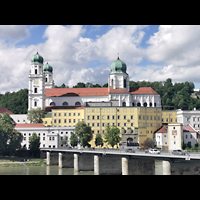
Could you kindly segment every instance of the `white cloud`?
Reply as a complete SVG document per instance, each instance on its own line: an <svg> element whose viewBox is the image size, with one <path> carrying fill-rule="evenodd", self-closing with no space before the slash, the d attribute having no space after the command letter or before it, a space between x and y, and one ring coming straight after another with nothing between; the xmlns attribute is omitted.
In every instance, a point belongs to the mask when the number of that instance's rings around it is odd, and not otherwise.
<svg viewBox="0 0 200 200"><path fill-rule="evenodd" d="M127 65L127 71L130 76L130 80L137 80L163 81L170 77L175 81L193 81L199 83L198 71L200 70L200 42L199 38L200 32L200 26L160 26L158 32L149 38L148 46L144 48L140 47L144 38L146 26L110 26L109 30L104 34L93 39L84 37L84 31L88 31L84 27L79 25L73 26L47 26L43 36L45 42L35 45L16 47L17 42L27 38L31 33L31 27L23 26L0 26L0 93L17 90L23 88L28 88L28 74L30 69L31 59L38 49L40 54L44 57L45 62L49 62L53 67L55 84L60 86L63 82L71 87L79 82L89 82L103 84L107 82L109 72L111 63L116 60L118 52L120 57ZM139 66L144 57L155 63ZM99 65L90 66L92 61L99 61Z"/></svg>
<svg viewBox="0 0 200 200"><path fill-rule="evenodd" d="M3 40L8 40L14 42L18 42L28 37L29 35L29 31L27 27L28 26L22 25L0 25L0 39Z"/></svg>
<svg viewBox="0 0 200 200"><path fill-rule="evenodd" d="M150 45L147 49L147 56L151 61L158 62L164 62L170 64L172 64L178 66L185 66L189 65L193 63L200 62L200 42L199 38L200 32L200 26L198 25L163 25L159 27L159 31L152 36L151 37L148 42L149 46Z"/></svg>

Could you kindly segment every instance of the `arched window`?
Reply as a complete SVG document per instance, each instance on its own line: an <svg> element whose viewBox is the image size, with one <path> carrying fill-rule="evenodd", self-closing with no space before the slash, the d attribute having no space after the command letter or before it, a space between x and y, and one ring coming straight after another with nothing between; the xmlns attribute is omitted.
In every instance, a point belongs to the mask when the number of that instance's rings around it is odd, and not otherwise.
<svg viewBox="0 0 200 200"><path fill-rule="evenodd" d="M37 74L37 69L35 69L35 74Z"/></svg>
<svg viewBox="0 0 200 200"><path fill-rule="evenodd" d="M63 102L62 106L63 105L64 106L68 106L68 103L67 102Z"/></svg>
<svg viewBox="0 0 200 200"><path fill-rule="evenodd" d="M142 105L145 107L147 107L147 103L146 102Z"/></svg>
<svg viewBox="0 0 200 200"><path fill-rule="evenodd" d="M156 107L156 103L154 103L154 107Z"/></svg>
<svg viewBox="0 0 200 200"><path fill-rule="evenodd" d="M150 102L149 106L152 107L152 103Z"/></svg>
<svg viewBox="0 0 200 200"><path fill-rule="evenodd" d="M126 88L126 79L124 79L124 88Z"/></svg>
<svg viewBox="0 0 200 200"><path fill-rule="evenodd" d="M124 107L126 107L126 102L123 102L122 105Z"/></svg>
<svg viewBox="0 0 200 200"><path fill-rule="evenodd" d="M50 105L51 106L56 106L55 102L51 102Z"/></svg>
<svg viewBox="0 0 200 200"><path fill-rule="evenodd" d="M34 104L35 107L37 107L37 101L35 101Z"/></svg>
<svg viewBox="0 0 200 200"><path fill-rule="evenodd" d="M135 105L135 103L132 103L133 108Z"/></svg>
<svg viewBox="0 0 200 200"><path fill-rule="evenodd" d="M113 78L111 81L111 87L113 87Z"/></svg>
<svg viewBox="0 0 200 200"><path fill-rule="evenodd" d="M140 107L141 105L141 103L139 101L137 104L137 107Z"/></svg>
<svg viewBox="0 0 200 200"><path fill-rule="evenodd" d="M82 104L80 102L76 102L75 105L76 106L80 106Z"/></svg>
<svg viewBox="0 0 200 200"><path fill-rule="evenodd" d="M37 88L34 88L34 93L37 93Z"/></svg>

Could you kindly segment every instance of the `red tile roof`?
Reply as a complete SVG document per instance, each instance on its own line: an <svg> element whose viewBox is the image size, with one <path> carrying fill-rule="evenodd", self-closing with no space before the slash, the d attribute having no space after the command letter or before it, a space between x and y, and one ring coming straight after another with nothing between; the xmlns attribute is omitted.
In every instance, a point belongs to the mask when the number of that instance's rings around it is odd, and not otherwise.
<svg viewBox="0 0 200 200"><path fill-rule="evenodd" d="M55 88L51 89L45 89L45 92L46 96L105 96L109 95L108 90L108 88Z"/></svg>
<svg viewBox="0 0 200 200"><path fill-rule="evenodd" d="M30 123L28 124L16 124L15 128L26 128L39 127L46 127L41 123Z"/></svg>
<svg viewBox="0 0 200 200"><path fill-rule="evenodd" d="M0 107L0 113L8 113L10 115L11 114L15 114L13 113L7 109L3 107Z"/></svg>
<svg viewBox="0 0 200 200"><path fill-rule="evenodd" d="M193 127L189 126L185 126L187 125L183 126L183 131L186 132L197 132Z"/></svg>
<svg viewBox="0 0 200 200"><path fill-rule="evenodd" d="M113 87L110 87L110 93L130 93L124 89L121 88L113 89Z"/></svg>
<svg viewBox="0 0 200 200"><path fill-rule="evenodd" d="M46 111L50 112L52 109L84 109L84 106L47 106L45 107Z"/></svg>
<svg viewBox="0 0 200 200"><path fill-rule="evenodd" d="M162 126L156 133L167 133L167 127L166 126Z"/></svg>
<svg viewBox="0 0 200 200"><path fill-rule="evenodd" d="M141 87L137 90L130 93L133 94L158 94L158 93L154 91L151 87Z"/></svg>
<svg viewBox="0 0 200 200"><path fill-rule="evenodd" d="M45 89L45 92L46 96L52 97L73 96L107 96L109 95L108 88L53 88L51 89ZM142 87L138 89L134 88L130 88L130 92L126 91L126 90L121 88L113 89L113 87L110 87L110 93L122 93L141 94L158 94L150 87Z"/></svg>

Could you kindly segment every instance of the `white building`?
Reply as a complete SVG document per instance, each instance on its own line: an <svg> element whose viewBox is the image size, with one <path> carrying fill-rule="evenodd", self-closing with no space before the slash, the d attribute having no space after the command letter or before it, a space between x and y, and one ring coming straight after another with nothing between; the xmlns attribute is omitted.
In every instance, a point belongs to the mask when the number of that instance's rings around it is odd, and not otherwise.
<svg viewBox="0 0 200 200"><path fill-rule="evenodd" d="M129 76L127 72L126 73L127 68L126 64L118 58L116 61L111 64L111 72L108 78L108 88L54 88L53 73L53 68L48 63L43 66L43 57L37 53L32 57L31 62L31 68L29 76L29 93L28 110L34 109L39 107L44 108L51 107L55 109L61 106L64 108L64 106L84 106L85 103L90 102L103 102L115 101L116 106L133 106L156 107L161 107L161 102L160 95L156 93L153 89L149 87L145 87L137 89L129 87Z"/></svg>
<svg viewBox="0 0 200 200"><path fill-rule="evenodd" d="M192 146L191 147L198 143L198 137L199 135L197 131L190 125L186 126L183 126L183 143L188 146Z"/></svg>
<svg viewBox="0 0 200 200"><path fill-rule="evenodd" d="M10 114L10 116L15 122L16 124L20 123L19 124L31 123L30 122L27 118L27 114Z"/></svg>
<svg viewBox="0 0 200 200"><path fill-rule="evenodd" d="M23 136L23 140L21 145L27 147L25 148L29 149L29 138L33 135L31 134L36 133L40 138L40 148L60 148L61 146L61 141L67 137L68 139L68 146L70 146L70 142L71 132L74 132L75 127L46 127L42 124L38 123L39 124L17 124L15 128L17 131L21 132Z"/></svg>
<svg viewBox="0 0 200 200"><path fill-rule="evenodd" d="M200 111L195 110L195 109L191 111L192 110L183 110L179 109L178 111L177 109L177 121L178 123L182 123L184 125L190 125L196 130L200 131Z"/></svg>
<svg viewBox="0 0 200 200"><path fill-rule="evenodd" d="M183 128L182 124L178 124L179 123L175 124L168 124L168 150L171 151L177 149L182 149L183 139Z"/></svg>
<svg viewBox="0 0 200 200"><path fill-rule="evenodd" d="M182 124L177 124L178 123L174 124L169 124L162 127L155 133L154 138L154 142L155 146L164 150L168 150L171 151L177 149L182 149L183 139L183 129Z"/></svg>
<svg viewBox="0 0 200 200"><path fill-rule="evenodd" d="M162 149L163 150L168 150L168 130L167 126L162 126L155 134L154 139L154 143L156 147L157 145L157 147Z"/></svg>
<svg viewBox="0 0 200 200"><path fill-rule="evenodd" d="M198 143L199 134L198 133L191 125L186 126L182 126L182 124L169 124L160 128L155 134L154 138L154 142L155 146L164 150L168 150L171 151L177 149L182 149L183 144L185 144L187 146L191 147Z"/></svg>

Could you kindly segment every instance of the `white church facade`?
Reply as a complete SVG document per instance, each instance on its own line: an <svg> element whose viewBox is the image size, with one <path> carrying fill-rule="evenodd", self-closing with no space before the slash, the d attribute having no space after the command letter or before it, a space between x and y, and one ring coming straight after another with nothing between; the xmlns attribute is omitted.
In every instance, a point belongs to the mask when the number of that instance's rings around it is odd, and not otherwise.
<svg viewBox="0 0 200 200"><path fill-rule="evenodd" d="M42 56L37 53L31 58L31 67L29 75L29 83L28 106L28 110L35 109L39 107L43 109L53 108L58 109L65 108L69 106L84 106L88 102L113 102L113 105L121 107L121 106L134 107L161 107L161 102L160 95L155 92L151 87L144 87L137 89L129 87L129 76L127 72L126 73L127 68L126 64L118 58L111 64L110 73L108 79L108 88L54 88L53 71L53 67L47 63L45 65L43 64L44 60Z"/></svg>

